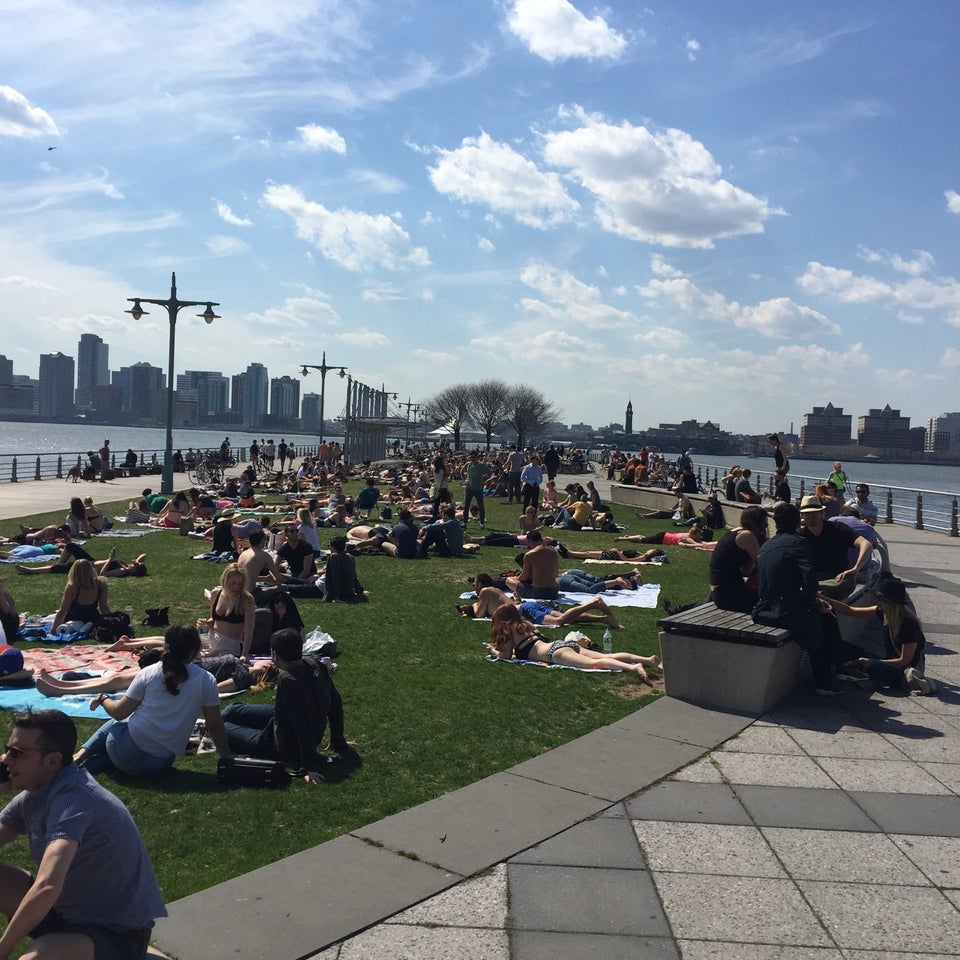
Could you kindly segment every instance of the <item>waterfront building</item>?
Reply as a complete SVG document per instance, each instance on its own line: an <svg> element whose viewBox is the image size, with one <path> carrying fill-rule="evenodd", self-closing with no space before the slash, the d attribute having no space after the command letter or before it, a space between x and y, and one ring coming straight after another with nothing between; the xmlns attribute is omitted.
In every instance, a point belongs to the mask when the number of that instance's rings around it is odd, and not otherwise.
<svg viewBox="0 0 960 960"><path fill-rule="evenodd" d="M52 420L74 416L74 392L75 362L73 357L69 357L58 352L54 354L41 354L39 370L39 413L42 418Z"/></svg>
<svg viewBox="0 0 960 960"><path fill-rule="evenodd" d="M303 395L301 403L301 429L305 432L318 432L320 427L320 394L316 393L307 393Z"/></svg>
<svg viewBox="0 0 960 960"><path fill-rule="evenodd" d="M196 410L196 422L201 423L207 420L219 421L229 407L229 399L230 381L219 371L205 371L187 370L177 377L177 391L178 399L195 404Z"/></svg>
<svg viewBox="0 0 960 960"><path fill-rule="evenodd" d="M279 424L287 423L295 425L300 407L300 382L288 375L270 380L270 415Z"/></svg>
<svg viewBox="0 0 960 960"><path fill-rule="evenodd" d="M823 407L814 407L811 413L805 414L800 435L800 448L818 446L849 446L852 441L852 415L843 413L843 407L834 407L832 402Z"/></svg>
<svg viewBox="0 0 960 960"><path fill-rule="evenodd" d="M0 354L0 416L8 416L19 418L37 414L39 386L38 381L22 375L16 376L12 374L12 361Z"/></svg>
<svg viewBox="0 0 960 960"><path fill-rule="evenodd" d="M77 363L77 382L75 402L78 409L88 409L93 405L95 388L110 385L109 354L109 345L98 336L90 333L85 333L80 336L78 344Z"/></svg>
<svg viewBox="0 0 960 960"><path fill-rule="evenodd" d="M910 418L902 416L899 409L893 409L887 404L881 409L871 408L868 413L858 418L857 440L859 445L891 450L895 449L906 450L911 448Z"/></svg>
<svg viewBox="0 0 960 960"><path fill-rule="evenodd" d="M258 429L262 426L268 407L269 378L267 369L262 363L250 363L242 376L241 410L243 426L249 429Z"/></svg>
<svg viewBox="0 0 960 960"><path fill-rule="evenodd" d="M926 452L937 453L956 452L960 451L960 412L944 413L945 414L930 419L926 431L924 448Z"/></svg>
<svg viewBox="0 0 960 960"><path fill-rule="evenodd" d="M13 381L13 362L4 355L0 355L0 387L7 387L12 385Z"/></svg>
<svg viewBox="0 0 960 960"><path fill-rule="evenodd" d="M121 367L121 402L125 411L132 420L161 422L166 417L166 377L162 369L145 362L140 362L127 367ZM125 385L128 393L124 396L123 389Z"/></svg>

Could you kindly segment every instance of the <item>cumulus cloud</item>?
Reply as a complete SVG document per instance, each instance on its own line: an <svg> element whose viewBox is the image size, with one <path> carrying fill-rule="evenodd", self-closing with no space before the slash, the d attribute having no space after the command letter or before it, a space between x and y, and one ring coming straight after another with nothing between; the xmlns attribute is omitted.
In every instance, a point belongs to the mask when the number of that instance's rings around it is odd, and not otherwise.
<svg viewBox="0 0 960 960"><path fill-rule="evenodd" d="M955 214L960 214L960 193L952 190L945 191L946 204L948 212Z"/></svg>
<svg viewBox="0 0 960 960"><path fill-rule="evenodd" d="M521 309L555 325L568 324L576 328L581 326L593 329L599 329L634 326L638 319L629 312L617 309L603 302L600 290L579 280L572 273L541 263L527 265L521 273L521 280L542 295L544 299L525 298L521 300Z"/></svg>
<svg viewBox="0 0 960 960"><path fill-rule="evenodd" d="M576 58L591 60L603 59L617 60L628 46L625 38L609 26L601 16L587 17L567 0L514 0L508 13L507 23L511 32L527 45L530 52L551 63Z"/></svg>
<svg viewBox="0 0 960 960"><path fill-rule="evenodd" d="M466 203L483 203L498 211L510 214L521 223L541 229L564 222L580 205L567 194L557 173L540 171L535 164L504 143L495 142L485 131L477 138L465 138L456 150L438 149L439 161L429 171L431 182L440 193L451 195Z"/></svg>
<svg viewBox="0 0 960 960"><path fill-rule="evenodd" d="M365 328L346 331L339 334L338 339L343 342L352 346L363 348L370 347L387 347L391 344L389 338L382 333Z"/></svg>
<svg viewBox="0 0 960 960"><path fill-rule="evenodd" d="M657 256L652 261L653 272L657 275L646 284L637 287L638 293L651 300L670 300L684 312L695 318L728 324L735 328L750 330L765 337L787 339L805 338L823 334L837 334L840 328L823 314L785 297L773 298L750 305L727 299L723 294L715 291L703 291L687 277Z"/></svg>
<svg viewBox="0 0 960 960"><path fill-rule="evenodd" d="M216 208L218 216L225 222L234 226L252 226L252 220L244 218L234 213L230 207L225 203L213 198Z"/></svg>
<svg viewBox="0 0 960 960"><path fill-rule="evenodd" d="M765 219L782 211L721 177L721 168L704 145L680 129L654 131L622 121L618 126L578 108L562 113L579 123L578 128L544 134L544 156L551 165L569 170L572 176L596 197L596 218L604 229L629 239L671 247L712 248L716 239L763 232Z"/></svg>
<svg viewBox="0 0 960 960"><path fill-rule="evenodd" d="M699 41L695 39L689 39L685 46L688 58L691 61L695 61L701 49L701 45Z"/></svg>
<svg viewBox="0 0 960 960"><path fill-rule="evenodd" d="M8 136L20 138L34 138L42 136L59 136L60 132L52 117L45 111L38 107L31 106L27 98L12 87L0 84L0 136Z"/></svg>
<svg viewBox="0 0 960 960"><path fill-rule="evenodd" d="M944 350L939 362L939 366L949 369L955 369L960 368L960 349L949 347Z"/></svg>
<svg viewBox="0 0 960 960"><path fill-rule="evenodd" d="M334 129L314 124L307 124L296 128L298 135L298 146L305 150L313 152L330 151L342 155L346 154L346 143L343 137Z"/></svg>
<svg viewBox="0 0 960 960"><path fill-rule="evenodd" d="M812 260L807 265L806 271L797 281L798 286L808 294L830 296L843 303L868 304L892 309L912 311L938 311L946 322L960 327L960 281L951 277L913 277L902 282L890 283L871 276L855 274L849 270L828 266Z"/></svg>
<svg viewBox="0 0 960 960"><path fill-rule="evenodd" d="M884 251L873 251L866 247L861 245L858 252L859 257L867 262L884 264L899 272L913 276L917 276L930 271L934 264L934 259L932 254L926 251L914 251L914 259L908 260L897 254Z"/></svg>
<svg viewBox="0 0 960 960"><path fill-rule="evenodd" d="M290 216L295 223L297 235L311 244L327 258L352 271L378 267L394 270L431 264L426 248L414 246L407 232L392 218L383 214L373 215L349 209L330 210L321 204L307 199L298 189L290 185L272 184L264 191L263 200L266 205Z"/></svg>
<svg viewBox="0 0 960 960"><path fill-rule="evenodd" d="M480 250L487 253L493 252L496 248L493 242L488 237L479 237L477 243L477 245Z"/></svg>
<svg viewBox="0 0 960 960"><path fill-rule="evenodd" d="M280 306L270 308L263 312L249 314L248 318L257 329L263 326L280 328L313 329L317 327L331 327L339 326L341 319L336 310L323 299L310 291L309 295L286 298Z"/></svg>

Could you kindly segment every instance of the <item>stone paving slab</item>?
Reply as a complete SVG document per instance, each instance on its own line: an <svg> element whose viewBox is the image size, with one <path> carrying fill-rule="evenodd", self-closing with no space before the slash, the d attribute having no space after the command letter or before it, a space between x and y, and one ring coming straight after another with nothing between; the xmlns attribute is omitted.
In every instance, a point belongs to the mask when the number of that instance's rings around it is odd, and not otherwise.
<svg viewBox="0 0 960 960"><path fill-rule="evenodd" d="M533 864L579 866L600 866L623 869L647 869L633 830L625 819L613 818L596 818L579 824L562 833L515 856L508 862Z"/></svg>
<svg viewBox="0 0 960 960"><path fill-rule="evenodd" d="M614 802L634 792L641 786L663 777L702 754L704 747L658 737L612 725L592 732L545 754L531 759L511 768L512 774Z"/></svg>
<svg viewBox="0 0 960 960"><path fill-rule="evenodd" d="M753 822L730 785L719 783L697 783L672 780L657 784L624 804L622 815L637 820L649 820L749 825Z"/></svg>
<svg viewBox="0 0 960 960"><path fill-rule="evenodd" d="M603 868L586 868L512 863L507 866L511 895L511 915L514 929L563 932L663 937L669 936L670 931L649 873L645 870L622 870Z"/></svg>
<svg viewBox="0 0 960 960"><path fill-rule="evenodd" d="M665 696L644 708L610 725L612 729L633 731L703 747L710 748L742 731L753 721L754 717L701 707Z"/></svg>
<svg viewBox="0 0 960 960"><path fill-rule="evenodd" d="M920 795L907 793L876 793L852 791L849 796L876 822L880 829L889 834L899 834L960 837L960 797L950 796Z"/></svg>
<svg viewBox="0 0 960 960"><path fill-rule="evenodd" d="M514 931L512 939L512 960L585 960L590 957L599 960L679 960L680 956L672 939L591 934L524 931Z"/></svg>
<svg viewBox="0 0 960 960"><path fill-rule="evenodd" d="M170 916L158 921L153 940L165 953L189 959L201 956L206 960L260 960L277 960L277 938L282 934L284 957L303 957L394 913L411 903L437 893L462 878L458 875L396 855L350 836L341 837L167 905ZM297 917L294 924L287 917Z"/></svg>
<svg viewBox="0 0 960 960"><path fill-rule="evenodd" d="M764 944L732 943L709 941L701 941L679 940L684 960L845 960L844 955L837 949L782 946L775 946ZM887 960L915 960L899 953L895 959L891 955ZM870 960L880 960L879 955L871 955Z"/></svg>
<svg viewBox="0 0 960 960"><path fill-rule="evenodd" d="M760 826L837 830L875 831L879 829L870 817L852 799L839 789L830 789L783 787L763 785L734 785L733 789L755 823Z"/></svg>
<svg viewBox="0 0 960 960"><path fill-rule="evenodd" d="M406 851L424 861L466 876L487 868L597 813L608 805L607 801L507 772L495 775L355 831L354 836L380 844L393 851Z"/></svg>
<svg viewBox="0 0 960 960"><path fill-rule="evenodd" d="M383 924L361 933L345 942L313 955L314 960L510 960L509 937L505 929L424 927Z"/></svg>

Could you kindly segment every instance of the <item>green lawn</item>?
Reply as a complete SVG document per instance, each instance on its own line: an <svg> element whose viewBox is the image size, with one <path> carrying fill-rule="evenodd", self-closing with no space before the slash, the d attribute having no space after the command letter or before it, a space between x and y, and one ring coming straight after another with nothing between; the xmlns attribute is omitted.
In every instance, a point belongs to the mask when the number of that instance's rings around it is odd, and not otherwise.
<svg viewBox="0 0 960 960"><path fill-rule="evenodd" d="M334 781L314 787L298 782L283 790L219 789L215 777L216 755L184 756L170 776L151 782L116 774L103 775L103 782L126 802L142 830L167 900L172 900L319 843L509 767L620 718L651 700L650 690L630 676L541 670L486 662L483 645L489 625L461 619L453 607L475 573L513 570L515 550L483 547L473 558L400 561L385 557L358 557L358 575L372 599L363 605L327 605L315 600L297 601L308 630L319 625L336 639L341 650L336 682L344 700L347 736L357 741L363 765L349 771L332 770ZM150 577L110 581L111 608L132 604L136 623L147 607L169 606L171 621L193 622L204 611L203 588L215 585L222 567L188 558L203 549L199 541L168 530L138 539L93 539L86 547L99 560L114 546L124 561L146 551ZM663 584L663 594L678 602L693 601L706 595L706 553L669 547L670 564L643 568L646 580ZM65 580L58 576L22 577L10 566L0 569L21 610L48 614L57 608ZM625 629L615 633L615 648L646 654L657 652L656 610L617 609ZM519 509L488 500L487 529L514 530ZM610 545L611 534L563 533L562 540L573 549ZM617 511L633 532L653 532L665 523L635 521L630 507ZM49 522L62 516L62 511L23 519L32 525ZM95 721L80 721L81 738L95 728ZM602 627L584 628L599 641ZM270 700L270 693L244 696ZM320 534L324 546L331 533Z"/></svg>

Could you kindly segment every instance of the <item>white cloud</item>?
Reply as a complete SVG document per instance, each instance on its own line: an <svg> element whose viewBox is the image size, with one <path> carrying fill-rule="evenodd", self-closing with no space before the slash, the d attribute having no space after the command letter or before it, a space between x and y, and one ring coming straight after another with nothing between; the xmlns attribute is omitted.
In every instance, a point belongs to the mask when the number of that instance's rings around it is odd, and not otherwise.
<svg viewBox="0 0 960 960"><path fill-rule="evenodd" d="M291 185L270 184L262 197L266 205L289 215L295 223L298 236L311 244L327 258L354 272L376 266L392 270L429 265L430 261L426 248L413 246L407 232L391 218L383 214L373 215L343 208L333 211L316 202L307 200L301 192Z"/></svg>
<svg viewBox="0 0 960 960"><path fill-rule="evenodd" d="M252 226L252 220L244 218L234 213L230 207L225 203L213 198L216 208L218 216L227 223L236 226Z"/></svg>
<svg viewBox="0 0 960 960"><path fill-rule="evenodd" d="M343 342L352 346L363 348L372 347L390 347L390 341L388 337L379 332L364 328L342 332L338 335L338 339Z"/></svg>
<svg viewBox="0 0 960 960"><path fill-rule="evenodd" d="M351 170L347 176L350 181L361 185L370 191L385 194L394 194L402 192L405 188L404 182L396 177L373 170Z"/></svg>
<svg viewBox="0 0 960 960"><path fill-rule="evenodd" d="M634 334L632 341L656 349L664 349L675 348L680 345L684 345L690 342L690 338L683 332L674 328L663 326L657 326L646 332Z"/></svg>
<svg viewBox="0 0 960 960"><path fill-rule="evenodd" d="M849 270L827 266L812 260L803 275L797 279L798 286L808 294L831 296L843 303L869 304L894 309L906 309L910 311L941 311L945 322L960 327L960 281L951 277L920 278L915 276L901 283L889 283L870 276L858 276Z"/></svg>
<svg viewBox="0 0 960 960"><path fill-rule="evenodd" d="M625 38L609 26L601 16L587 17L566 0L514 0L508 15L508 26L511 32L525 43L532 53L551 63L574 58L617 60L628 46Z"/></svg>
<svg viewBox="0 0 960 960"><path fill-rule="evenodd" d="M261 313L252 313L248 315L247 320L253 328L267 327L285 329L312 330L317 327L326 328L337 328L342 321L336 310L326 301L315 295L286 298L280 306L270 308Z"/></svg>
<svg viewBox="0 0 960 960"><path fill-rule="evenodd" d="M375 288L369 288L364 290L361 295L363 302L375 304L383 303L404 301L410 299L408 295L404 294L399 288L391 285L381 285Z"/></svg>
<svg viewBox="0 0 960 960"><path fill-rule="evenodd" d="M884 264L899 272L913 276L917 276L929 272L934 264L934 259L932 254L926 251L914 251L914 259L908 261L899 255L885 251L873 251L861 244L858 251L860 258L867 262Z"/></svg>
<svg viewBox="0 0 960 960"><path fill-rule="evenodd" d="M949 190L944 192L947 203L947 211L954 214L960 214L960 192Z"/></svg>
<svg viewBox="0 0 960 960"><path fill-rule="evenodd" d="M689 61L695 61L701 49L701 45L699 41L695 39L689 39L686 43L685 47Z"/></svg>
<svg viewBox="0 0 960 960"><path fill-rule="evenodd" d="M952 347L946 348L941 356L939 363L940 366L949 369L955 369L960 368L960 349Z"/></svg>
<svg viewBox="0 0 960 960"><path fill-rule="evenodd" d="M752 305L741 304L715 291L704 291L657 255L651 258L653 272L663 277L651 279L647 284L637 287L638 293L651 300L669 300L692 317L730 324L733 328L751 330L765 337L791 339L838 333L840 328L823 314L785 297L772 298Z"/></svg>
<svg viewBox="0 0 960 960"><path fill-rule="evenodd" d="M477 245L480 250L487 253L493 252L496 248L492 241L486 237L479 237L477 243Z"/></svg>
<svg viewBox="0 0 960 960"><path fill-rule="evenodd" d="M240 254L245 252L249 249L249 245L243 240L239 238L216 234L209 237L205 242L206 249L212 254L216 256L226 256Z"/></svg>
<svg viewBox="0 0 960 960"><path fill-rule="evenodd" d="M311 152L330 151L342 155L346 154L346 143L343 137L334 129L314 124L309 124L297 127L299 138L298 145L302 148Z"/></svg>
<svg viewBox="0 0 960 960"><path fill-rule="evenodd" d="M34 138L42 136L59 136L60 132L52 117L41 108L31 106L27 98L12 87L0 85L0 136L8 136L20 138Z"/></svg>
<svg viewBox="0 0 960 960"><path fill-rule="evenodd" d="M737 187L721 177L721 169L705 146L680 129L667 129L656 133L625 121L616 126L577 107L561 114L579 121L579 128L544 134L544 156L551 165L564 168L596 197L596 218L604 229L629 239L672 247L713 248L715 239L763 232L765 219L781 211L772 207L767 201Z"/></svg>
<svg viewBox="0 0 960 960"><path fill-rule="evenodd" d="M485 132L478 137L464 139L456 150L438 149L439 159L435 167L429 168L430 180L439 192L451 195L466 203L484 203L498 211L510 214L520 222L541 229L565 222L570 214L579 209L579 204L567 194L560 177L554 173L540 171L535 164L505 144L496 142Z"/></svg>
<svg viewBox="0 0 960 960"><path fill-rule="evenodd" d="M521 300L521 307L528 313L546 320L554 325L571 325L575 328L606 329L636 326L637 318L632 314L604 303L599 289L579 280L569 272L541 263L534 263L525 267L521 273L521 281L544 296L545 300L526 298Z"/></svg>

